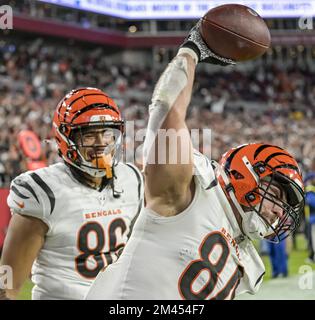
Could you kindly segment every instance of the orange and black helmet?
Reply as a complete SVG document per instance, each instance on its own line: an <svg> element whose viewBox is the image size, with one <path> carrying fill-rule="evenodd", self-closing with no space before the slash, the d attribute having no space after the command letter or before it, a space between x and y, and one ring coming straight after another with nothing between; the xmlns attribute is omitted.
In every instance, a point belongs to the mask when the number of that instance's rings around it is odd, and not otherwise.
<svg viewBox="0 0 315 320"><path fill-rule="evenodd" d="M85 87L73 90L68 93L58 104L53 117L53 128L55 139L57 143L59 153L65 162L91 175L100 177L105 176L111 177L111 167L120 159L117 159L119 151L122 147L122 137L124 130L124 121L122 120L120 112L115 102L107 94L96 88ZM94 163L87 162L80 153L78 145L75 143L74 134L85 128L90 128L95 126L97 128L112 128L119 133L116 137L116 158L112 159L111 163L104 164L104 162Z"/></svg>
<svg viewBox="0 0 315 320"><path fill-rule="evenodd" d="M225 189L232 189L238 203L246 210L254 210L259 215L262 207L263 199L267 199L281 206L284 213L276 227L270 226L273 231L273 237L277 238L277 241L281 241L291 233L298 227L300 219L304 206L304 188L302 175L297 162L287 151L277 146L261 143L253 143L239 146L230 150L223 155L220 161L221 168L223 169L229 180L229 185L224 184L222 178L218 180ZM275 198L272 194L268 192L269 186L276 183L285 193L287 201L285 202ZM262 181L268 181L268 185L267 189L262 187Z"/></svg>

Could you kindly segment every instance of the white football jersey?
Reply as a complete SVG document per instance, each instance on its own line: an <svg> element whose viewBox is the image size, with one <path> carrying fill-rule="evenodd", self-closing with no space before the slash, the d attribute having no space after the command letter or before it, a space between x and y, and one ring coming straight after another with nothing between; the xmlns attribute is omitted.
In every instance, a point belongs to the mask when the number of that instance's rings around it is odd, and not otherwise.
<svg viewBox="0 0 315 320"><path fill-rule="evenodd" d="M44 244L32 268L32 280L35 285L32 294L32 299L83 299L90 285L100 270L117 260L117 254L124 246L131 230L131 226L140 208L143 189L141 174L137 168L130 164L119 163L115 168L115 190L119 193L120 197L114 197L111 187L107 187L100 191L95 190L80 183L73 177L69 168L63 162L32 172L24 173L12 181L8 202L9 207L18 214L35 217L42 220L49 228Z"/></svg>
<svg viewBox="0 0 315 320"><path fill-rule="evenodd" d="M236 225L236 220L223 191L217 181L211 162L201 154L196 151L194 156L195 166L195 180L196 186L194 198L188 208L178 215L170 217L163 217L147 208L143 208L136 222L131 236L122 254L116 263L109 266L97 276L87 295L87 299L224 299L232 299L235 295L245 292L255 293L259 288L265 269L263 263L251 242L247 239L240 242L236 240L241 234L239 229L232 228L231 221Z"/></svg>

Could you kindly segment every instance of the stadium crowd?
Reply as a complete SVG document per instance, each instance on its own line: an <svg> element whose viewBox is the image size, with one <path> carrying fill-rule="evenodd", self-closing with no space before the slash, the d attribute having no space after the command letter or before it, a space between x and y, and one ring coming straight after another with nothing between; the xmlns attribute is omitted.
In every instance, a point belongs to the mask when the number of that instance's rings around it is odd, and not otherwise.
<svg viewBox="0 0 315 320"><path fill-rule="evenodd" d="M159 73L147 66L113 64L107 61L106 48L83 48L77 45L71 47L60 44L56 46L39 38L21 42L13 40L0 42L0 185L5 188L13 178L25 170L24 158L20 150L17 138L18 131L28 129L35 131L42 142L43 156L49 164L59 161L54 144L51 140L51 123L53 111L64 93L74 88L84 86L99 87L116 99L126 120L134 121L135 130L145 128L148 116L147 111L156 78ZM312 76L311 68L292 65L286 67L271 63L267 65L258 64L253 68L246 70L240 68L207 70L200 67L196 78L195 93L191 105L188 124L193 129L211 128L211 150L202 150L217 160L223 152L233 146L248 142L261 141L273 143L285 147L297 157L306 173L315 157L315 128L314 124L315 110L315 80ZM204 145L210 146L210 141Z"/></svg>

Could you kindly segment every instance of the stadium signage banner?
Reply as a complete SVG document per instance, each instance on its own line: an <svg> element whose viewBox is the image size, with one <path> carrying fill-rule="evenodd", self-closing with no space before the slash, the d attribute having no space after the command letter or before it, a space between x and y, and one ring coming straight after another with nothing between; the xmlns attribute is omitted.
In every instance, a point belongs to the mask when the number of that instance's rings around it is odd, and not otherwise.
<svg viewBox="0 0 315 320"><path fill-rule="evenodd" d="M39 0L41 1L88 11L96 12L102 14L130 19L140 20L147 19L194 19L200 17L211 8L227 3L227 1L217 0L210 1L208 0ZM271 0L248 0L244 1L240 0L229 0L228 3L237 3L246 5L250 7L260 14L263 18L280 17L293 17L310 16L315 14L315 0L283 0L279 1Z"/></svg>

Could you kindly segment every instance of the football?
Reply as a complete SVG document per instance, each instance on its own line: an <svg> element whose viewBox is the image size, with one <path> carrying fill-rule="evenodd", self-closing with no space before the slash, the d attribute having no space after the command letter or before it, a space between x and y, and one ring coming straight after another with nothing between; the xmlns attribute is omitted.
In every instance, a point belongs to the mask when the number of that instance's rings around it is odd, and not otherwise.
<svg viewBox="0 0 315 320"><path fill-rule="evenodd" d="M263 19L252 9L244 5L232 4L228 4L213 8L206 13L202 19L200 27L200 32L203 39L211 50L217 54L223 57L232 59L236 61L244 61L254 59L260 56L266 52L270 46L271 38L269 30Z"/></svg>

